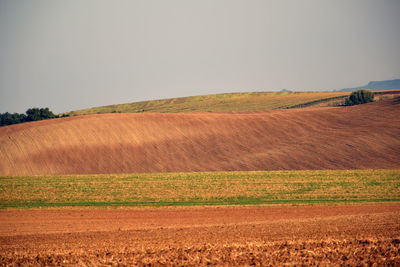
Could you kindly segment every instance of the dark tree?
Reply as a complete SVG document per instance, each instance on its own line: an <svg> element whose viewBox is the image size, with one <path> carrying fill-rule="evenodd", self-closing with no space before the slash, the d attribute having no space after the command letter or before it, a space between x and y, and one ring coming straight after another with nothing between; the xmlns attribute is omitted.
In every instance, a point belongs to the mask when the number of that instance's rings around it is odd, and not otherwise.
<svg viewBox="0 0 400 267"><path fill-rule="evenodd" d="M40 109L38 108L31 108L26 111L27 117L27 121L35 121L40 120L41 116L40 115Z"/></svg>
<svg viewBox="0 0 400 267"><path fill-rule="evenodd" d="M359 90L351 93L349 97L346 99L345 104L347 106L349 106L361 104L372 102L374 101L374 94L372 91L368 90Z"/></svg>
<svg viewBox="0 0 400 267"><path fill-rule="evenodd" d="M53 112L49 110L49 108L45 107L47 108L41 108L40 111L40 118L43 119L50 119L58 117L53 113Z"/></svg>
<svg viewBox="0 0 400 267"><path fill-rule="evenodd" d="M0 114L0 126L15 124L19 123L27 121L26 120L26 115L24 114L13 113L13 114L7 112L5 113Z"/></svg>
<svg viewBox="0 0 400 267"><path fill-rule="evenodd" d="M0 126L8 125L13 124L14 124L10 113L7 112L5 113L0 114Z"/></svg>

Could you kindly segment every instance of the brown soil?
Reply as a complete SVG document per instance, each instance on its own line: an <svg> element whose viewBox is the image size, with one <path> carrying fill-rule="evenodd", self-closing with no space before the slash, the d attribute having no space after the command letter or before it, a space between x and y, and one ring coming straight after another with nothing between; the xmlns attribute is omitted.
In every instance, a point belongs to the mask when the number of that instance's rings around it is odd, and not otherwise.
<svg viewBox="0 0 400 267"><path fill-rule="evenodd" d="M0 175L111 173L186 171L272 170L317 169L345 169L400 168L400 97L380 102L350 107L297 109L247 113L147 114L109 114L82 116L20 124L0 128Z"/></svg>
<svg viewBox="0 0 400 267"><path fill-rule="evenodd" d="M283 206L168 209L93 210L8 210L0 212L0 265L17 264L34 265L141 265L147 264L158 265L261 265L306 264L339 265L373 265L400 266L400 204L382 205L340 206Z"/></svg>

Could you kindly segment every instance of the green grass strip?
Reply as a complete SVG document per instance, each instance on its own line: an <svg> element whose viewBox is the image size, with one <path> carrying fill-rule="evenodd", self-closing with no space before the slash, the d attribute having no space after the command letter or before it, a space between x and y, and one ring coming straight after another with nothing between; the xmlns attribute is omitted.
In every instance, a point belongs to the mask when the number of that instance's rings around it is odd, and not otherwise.
<svg viewBox="0 0 400 267"><path fill-rule="evenodd" d="M15 208L66 207L147 207L184 206L288 204L324 204L378 202L387 202L400 201L400 170L331 170L309 171L279 171L174 173L126 174L98 175L71 175L0 177L0 209Z"/></svg>
<svg viewBox="0 0 400 267"><path fill-rule="evenodd" d="M172 202L88 202L66 203L44 203L40 202L30 203L8 203L0 206L0 209L19 208L34 208L69 207L166 207L189 206L220 206L243 205L274 205L290 204L294 205L299 204L306 204L310 205L317 204L340 204L363 203L373 203L396 202L400 202L400 199L373 199L341 200L336 200L338 201L328 199L324 200L255 200L247 199L249 200L237 201L194 201Z"/></svg>

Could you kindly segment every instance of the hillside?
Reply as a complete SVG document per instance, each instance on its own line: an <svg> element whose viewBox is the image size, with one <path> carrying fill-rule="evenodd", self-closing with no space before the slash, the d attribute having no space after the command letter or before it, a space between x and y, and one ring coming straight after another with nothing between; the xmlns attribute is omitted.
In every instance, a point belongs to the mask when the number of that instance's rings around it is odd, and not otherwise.
<svg viewBox="0 0 400 267"><path fill-rule="evenodd" d="M334 98L348 96L349 92L250 92L246 93L232 93L207 95L156 100L138 102L98 107L75 111L65 113L72 116L77 115L97 114L106 113L130 113L153 112L167 113L198 112L226 112L283 109L311 102Z"/></svg>
<svg viewBox="0 0 400 267"><path fill-rule="evenodd" d="M94 173L169 172L252 170L342 169L400 168L400 98L350 107L315 108L280 110L251 113L225 113L157 114L153 113L125 114L106 114L71 117L8 126L0 128L0 175L63 174Z"/></svg>

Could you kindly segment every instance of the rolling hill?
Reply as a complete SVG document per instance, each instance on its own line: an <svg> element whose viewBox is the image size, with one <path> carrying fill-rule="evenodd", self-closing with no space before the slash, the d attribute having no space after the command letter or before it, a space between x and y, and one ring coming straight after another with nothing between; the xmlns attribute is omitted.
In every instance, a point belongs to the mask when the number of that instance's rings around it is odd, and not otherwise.
<svg viewBox="0 0 400 267"><path fill-rule="evenodd" d="M400 97L392 99L358 106L278 110L259 112L227 113L184 113L166 114L154 113L118 114L104 114L70 117L13 125L0 128L0 175L67 174L153 172L174 172L256 170L342 169L400 168Z"/></svg>
<svg viewBox="0 0 400 267"><path fill-rule="evenodd" d="M217 94L175 98L157 100L153 100L123 104L110 105L68 112L63 114L71 116L96 114L113 113L146 113L150 112L165 113L184 113L207 112L236 112L265 110L286 109L302 107L323 106L338 106L343 105L350 92L298 92L283 91L279 92L258 92L236 93ZM396 95L400 94L400 90L387 90L383 91L374 91L377 100L391 98Z"/></svg>
<svg viewBox="0 0 400 267"><path fill-rule="evenodd" d="M318 101L329 100L337 98L343 98L349 95L349 92L249 92L245 93L232 93L207 95L164 99L138 102L97 107L64 113L71 116L80 115L111 113L136 113L149 112L170 113L215 112L255 111L260 110L284 109Z"/></svg>

